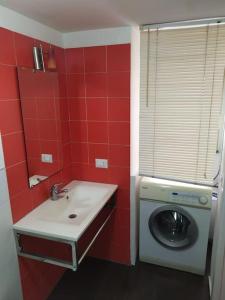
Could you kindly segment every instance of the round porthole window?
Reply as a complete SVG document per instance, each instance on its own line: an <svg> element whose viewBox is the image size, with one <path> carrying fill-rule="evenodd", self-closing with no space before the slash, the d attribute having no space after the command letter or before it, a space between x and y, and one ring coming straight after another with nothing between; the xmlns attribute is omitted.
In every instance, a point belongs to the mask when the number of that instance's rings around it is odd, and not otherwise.
<svg viewBox="0 0 225 300"><path fill-rule="evenodd" d="M195 221L190 214L180 207L173 205L166 205L155 210L151 215L149 219L149 229L152 235L159 243L165 247L176 250L180 249L184 249L189 247L193 245L196 241L198 236L198 229Z"/></svg>

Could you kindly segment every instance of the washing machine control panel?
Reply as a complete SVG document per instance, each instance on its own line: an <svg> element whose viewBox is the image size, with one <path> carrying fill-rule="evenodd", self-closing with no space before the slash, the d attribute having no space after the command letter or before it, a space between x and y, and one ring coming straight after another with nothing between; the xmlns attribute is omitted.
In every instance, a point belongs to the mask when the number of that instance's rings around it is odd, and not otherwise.
<svg viewBox="0 0 225 300"><path fill-rule="evenodd" d="M206 196L202 196L194 193L188 192L175 191L171 191L170 194L170 202L176 203L180 204L193 205L195 206L199 204L200 206L205 205L208 203L208 199Z"/></svg>
<svg viewBox="0 0 225 300"><path fill-rule="evenodd" d="M212 198L212 187L201 186L190 184L182 183L171 181L158 179L143 177L141 181L140 187L140 191L139 195L141 199L166 202L167 203L171 203L202 208L209 209L211 208Z"/></svg>

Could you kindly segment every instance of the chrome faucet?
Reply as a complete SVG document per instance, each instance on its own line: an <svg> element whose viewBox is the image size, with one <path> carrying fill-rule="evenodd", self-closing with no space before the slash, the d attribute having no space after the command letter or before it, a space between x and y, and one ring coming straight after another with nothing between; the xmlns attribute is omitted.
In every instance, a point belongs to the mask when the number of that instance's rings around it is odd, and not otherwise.
<svg viewBox="0 0 225 300"><path fill-rule="evenodd" d="M66 189L60 189L61 184L62 185L60 182L59 184L55 184L51 187L50 192L50 196L51 200L55 200L54 201L59 199L63 197L65 195L62 195L68 192L68 190Z"/></svg>

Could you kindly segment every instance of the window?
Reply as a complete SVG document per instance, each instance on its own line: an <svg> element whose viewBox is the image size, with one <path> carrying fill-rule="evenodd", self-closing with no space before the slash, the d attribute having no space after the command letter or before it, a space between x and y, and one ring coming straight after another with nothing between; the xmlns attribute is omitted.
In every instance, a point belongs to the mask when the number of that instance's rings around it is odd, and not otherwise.
<svg viewBox="0 0 225 300"><path fill-rule="evenodd" d="M150 29L141 33L141 66L140 140L140 171L141 175L151 176L209 185L213 185L214 168L222 106L225 59L225 25L205 25L207 26L166 29Z"/></svg>

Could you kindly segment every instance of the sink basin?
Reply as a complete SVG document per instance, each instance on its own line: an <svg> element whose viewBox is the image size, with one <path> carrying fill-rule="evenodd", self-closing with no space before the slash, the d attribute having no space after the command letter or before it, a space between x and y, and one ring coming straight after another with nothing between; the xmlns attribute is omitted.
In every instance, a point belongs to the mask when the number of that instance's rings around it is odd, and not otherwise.
<svg viewBox="0 0 225 300"><path fill-rule="evenodd" d="M81 225L95 208L100 204L101 204L103 199L108 195L109 191L109 185L106 186L92 183L82 182L74 182L66 187L70 191L65 194L63 198L55 201L49 200L45 203L44 209L38 209L38 219L49 222L58 222L67 224L70 223L74 225Z"/></svg>
<svg viewBox="0 0 225 300"><path fill-rule="evenodd" d="M47 200L19 221L13 226L15 230L22 232L44 236L56 237L73 241L77 241L90 224L95 218L101 210L117 189L117 185L105 184L81 181L73 181L65 187L69 191L61 199L54 201L50 199Z"/></svg>

